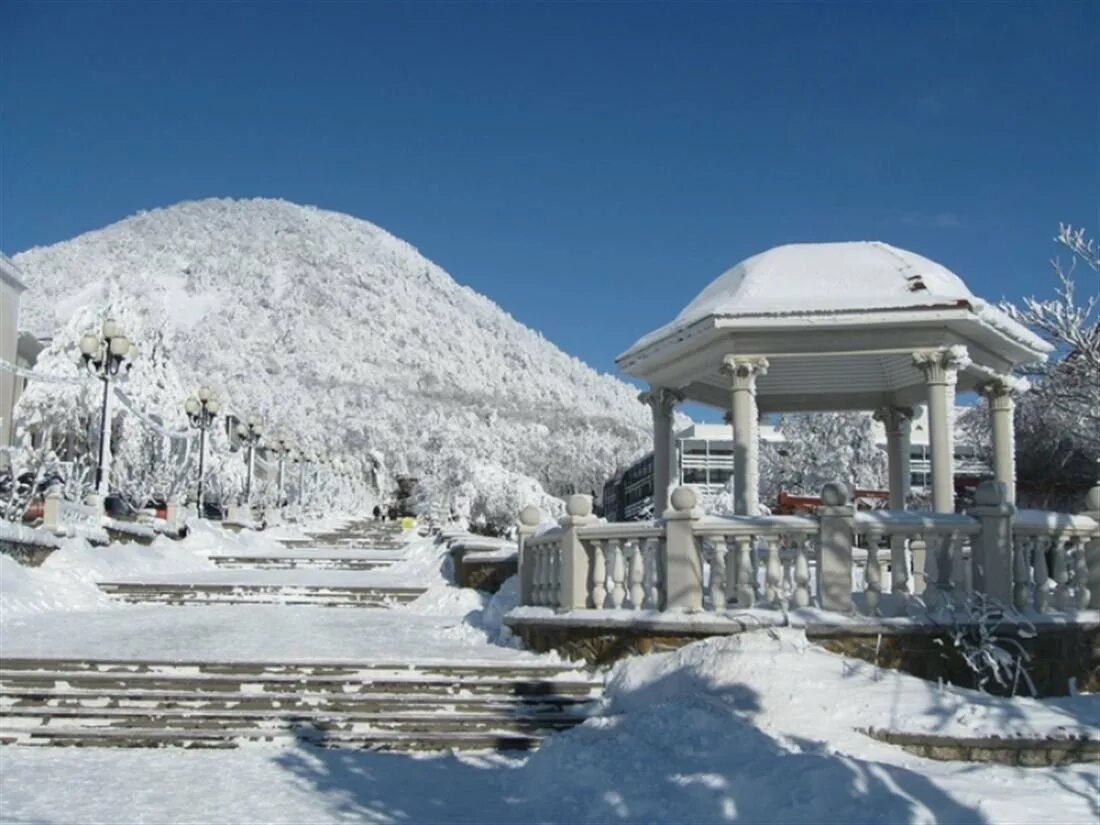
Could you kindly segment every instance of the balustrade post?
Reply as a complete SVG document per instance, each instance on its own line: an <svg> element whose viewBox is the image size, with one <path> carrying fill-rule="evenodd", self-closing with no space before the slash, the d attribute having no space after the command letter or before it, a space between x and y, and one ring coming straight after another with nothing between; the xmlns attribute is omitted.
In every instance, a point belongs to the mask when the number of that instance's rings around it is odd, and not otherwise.
<svg viewBox="0 0 1100 825"><path fill-rule="evenodd" d="M1087 568L1087 589L1089 594L1087 604L1089 608L1100 608L1100 534L1090 537L1084 548L1084 557ZM1100 485L1095 485L1089 491L1086 498L1086 509L1084 513L1100 525Z"/></svg>
<svg viewBox="0 0 1100 825"><path fill-rule="evenodd" d="M174 495L168 498L166 502L165 515L165 521L170 535L175 538L179 537L182 527L181 523L180 502L178 496Z"/></svg>
<svg viewBox="0 0 1100 825"><path fill-rule="evenodd" d="M832 482L824 486L822 493L823 505L820 509L820 538L817 571L820 605L822 609L847 613L853 610L852 593L853 587L852 564L852 550L854 526L854 508L850 504L850 493L846 485L840 482Z"/></svg>
<svg viewBox="0 0 1100 825"><path fill-rule="evenodd" d="M519 587L518 602L520 606L533 604L534 566L532 555L525 547L527 540L534 536L543 516L541 512L535 505L529 505L520 512L517 527L517 570L519 578L518 583Z"/></svg>
<svg viewBox="0 0 1100 825"><path fill-rule="evenodd" d="M56 534L60 532L61 526L61 516L60 511L62 498L60 490L56 487L53 487L48 490L44 499L43 514L43 522L42 527L49 532Z"/></svg>
<svg viewBox="0 0 1100 825"><path fill-rule="evenodd" d="M666 545L662 561L664 568L661 582L665 589L664 609L697 611L703 608L703 586L702 563L696 544L694 533L695 522L702 518L703 512L697 505L696 491L688 487L678 487L671 495L671 507L663 513L666 533Z"/></svg>
<svg viewBox="0 0 1100 825"><path fill-rule="evenodd" d="M599 520L592 514L592 499L588 495L574 494L569 497L566 503L566 515L558 521L562 529L560 563L560 597L559 606L564 610L581 609L587 607L589 570L587 553L578 533L579 528L594 524Z"/></svg>
<svg viewBox="0 0 1100 825"><path fill-rule="evenodd" d="M967 512L980 521L981 531L971 539L971 578L973 590L1005 605L1013 604L1014 550L1012 528L1015 508L1009 501L1007 484L1003 481L986 480L980 483L975 492L975 505Z"/></svg>

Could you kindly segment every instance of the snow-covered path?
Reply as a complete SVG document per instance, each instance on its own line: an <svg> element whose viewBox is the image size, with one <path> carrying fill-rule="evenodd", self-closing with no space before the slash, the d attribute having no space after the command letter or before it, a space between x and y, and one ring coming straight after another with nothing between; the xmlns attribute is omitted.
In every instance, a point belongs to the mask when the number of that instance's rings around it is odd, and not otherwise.
<svg viewBox="0 0 1100 825"><path fill-rule="evenodd" d="M231 751L0 747L0 820L16 822L516 822L1021 822L1096 823L1100 817L1100 770L1088 763L1059 768L1020 768L928 760L866 737L860 728L886 728L954 734L1095 732L1100 716L1097 696L1042 702L995 699L873 668L809 647L799 631L790 629L698 643L673 654L636 658L618 666L610 683L606 714L546 740L540 750L524 757L483 754L417 756L320 749L306 745L247 745ZM493 643L503 605L443 583L437 553L424 544L399 563L398 575L427 588L426 594L407 606L384 610L277 606L183 607L122 605L98 594L91 579L212 573L210 553L267 553L274 545L258 536L221 536L202 527L185 543L91 552L70 547L40 570L14 569L0 556L4 610L0 622L0 653L15 660L18 656L246 661L537 662L553 659Z"/></svg>
<svg viewBox="0 0 1100 825"><path fill-rule="evenodd" d="M462 614L416 614L401 609L385 610L334 609L301 606L266 605L189 607L136 606L126 609L47 614L4 624L3 654L8 657L63 657L250 661L371 660L404 661L464 657L479 660L536 660L535 654L487 643L485 631Z"/></svg>

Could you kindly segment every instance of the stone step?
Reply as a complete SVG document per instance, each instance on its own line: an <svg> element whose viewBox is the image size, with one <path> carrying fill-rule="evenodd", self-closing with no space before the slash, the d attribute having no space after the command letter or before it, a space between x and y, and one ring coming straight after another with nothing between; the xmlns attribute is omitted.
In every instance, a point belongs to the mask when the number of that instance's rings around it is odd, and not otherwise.
<svg viewBox="0 0 1100 825"><path fill-rule="evenodd" d="M144 673L125 674L62 672L24 672L16 674L0 669L0 695L15 687L47 688L63 682L89 690L127 690L132 688L202 692L252 692L273 695L280 693L301 693L304 685L337 688L349 696L359 693L400 693L445 696L461 692L476 694L508 694L518 696L562 695L587 695L599 688L589 681L525 680L502 678L365 676L357 680L344 676L319 676L315 677L262 675L252 676L197 676ZM246 684L250 690L241 689Z"/></svg>
<svg viewBox="0 0 1100 825"><path fill-rule="evenodd" d="M333 557L266 557L244 556L209 556L210 560L219 568L236 569L292 570L297 569L344 570L359 571L381 569L392 566L398 559L369 559Z"/></svg>
<svg viewBox="0 0 1100 825"><path fill-rule="evenodd" d="M0 738L4 743L34 745L232 747L242 742L310 742L321 746L394 749L487 748L536 747L540 735L578 725L599 707L603 679L576 665L538 662L369 662L323 661L296 663L47 659L16 657L0 661Z"/></svg>
<svg viewBox="0 0 1100 825"><path fill-rule="evenodd" d="M387 587L287 585L271 584L187 584L143 582L98 582L98 587L113 598L130 603L153 603L177 605L196 604L277 604L357 607L387 607L411 602L425 592L425 588Z"/></svg>
<svg viewBox="0 0 1100 825"><path fill-rule="evenodd" d="M165 729L221 727L284 727L289 724L304 723L335 730L381 730L432 731L485 730L528 732L569 728L584 720L582 715L557 712L449 711L444 710L379 712L363 711L342 712L291 709L271 711L241 709L83 708L5 708L0 709L0 724L11 729L39 727L49 725Z"/></svg>
<svg viewBox="0 0 1100 825"><path fill-rule="evenodd" d="M533 661L471 661L423 660L419 661L381 660L356 661L344 660L316 660L301 662L97 659L87 658L33 658L8 656L0 659L0 672L15 675L26 673L105 674L142 674L239 676L251 679L260 674L269 674L281 678L294 677L305 680L321 676L344 676L357 679L368 673L380 673L405 677L450 676L514 677L524 679L539 677L560 677L600 684L600 680L582 666L571 662L549 663Z"/></svg>
<svg viewBox="0 0 1100 825"><path fill-rule="evenodd" d="M283 730L213 729L165 730L83 729L43 728L29 730L20 730L0 727L0 744L11 745L101 747L128 747L234 748L245 742L262 742L288 744L306 743L321 747L406 751L429 750L529 750L538 746L541 737L529 734L474 732L409 733L389 731L355 732L330 732L307 726L291 726Z"/></svg>
<svg viewBox="0 0 1100 825"><path fill-rule="evenodd" d="M0 690L0 713L10 709L81 708L186 709L280 711L306 710L346 712L389 712L409 710L453 710L495 712L532 712L556 709L572 709L582 712L599 701L597 694L546 694L520 695L489 693L467 695L395 692L350 693L333 691L314 691L265 693L224 691L220 692L143 689L94 689L5 687Z"/></svg>

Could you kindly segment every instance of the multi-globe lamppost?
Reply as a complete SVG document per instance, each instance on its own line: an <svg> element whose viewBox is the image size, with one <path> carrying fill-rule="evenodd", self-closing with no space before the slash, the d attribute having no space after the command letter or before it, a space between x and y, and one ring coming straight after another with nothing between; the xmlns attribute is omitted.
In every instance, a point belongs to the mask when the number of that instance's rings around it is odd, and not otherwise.
<svg viewBox="0 0 1100 825"><path fill-rule="evenodd" d="M187 399L184 406L191 427L200 430L200 445L197 499L199 518L205 518L204 499L204 465L206 433L220 410L220 403L208 387L202 386L195 395Z"/></svg>
<svg viewBox="0 0 1100 825"><path fill-rule="evenodd" d="M81 357L84 365L89 371L103 382L103 395L96 475L96 494L105 498L108 489L109 433L110 424L109 409L109 386L112 378L118 375L124 364L128 371L138 353L137 346L125 336L119 324L113 319L106 319L99 334L86 332L80 340Z"/></svg>
<svg viewBox="0 0 1100 825"><path fill-rule="evenodd" d="M251 484L254 462L254 449L262 437L262 421L256 417L251 417L247 422L243 421L237 424L236 432L238 439L247 446L246 466L247 464L245 495L245 507L251 507Z"/></svg>

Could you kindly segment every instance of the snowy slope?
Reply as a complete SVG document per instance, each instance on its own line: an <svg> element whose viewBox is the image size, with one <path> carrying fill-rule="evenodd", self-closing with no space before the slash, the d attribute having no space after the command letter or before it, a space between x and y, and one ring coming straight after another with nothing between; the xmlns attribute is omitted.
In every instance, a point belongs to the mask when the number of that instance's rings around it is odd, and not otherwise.
<svg viewBox="0 0 1100 825"><path fill-rule="evenodd" d="M150 211L51 247L33 249L14 257L28 286L22 325L43 336L55 335L82 308L111 306L117 316L136 318L153 337L142 349L168 359L187 389L207 380L238 412L260 415L304 445L329 454L380 452L388 469L456 483L470 462L532 477L553 492L573 484L586 491L647 444L648 416L629 385L593 370L519 323L486 298L461 285L409 245L368 222L345 215L279 201L211 199ZM145 398L170 425L183 426L176 389L160 398ZM65 364L71 353L57 351L56 363Z"/></svg>

